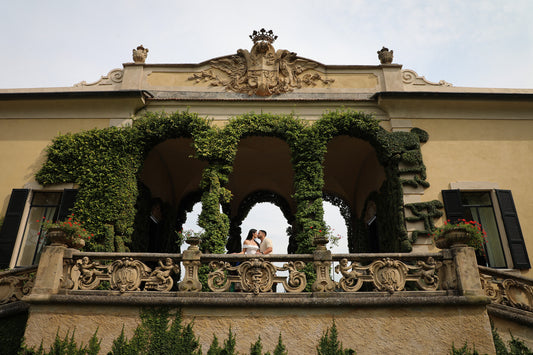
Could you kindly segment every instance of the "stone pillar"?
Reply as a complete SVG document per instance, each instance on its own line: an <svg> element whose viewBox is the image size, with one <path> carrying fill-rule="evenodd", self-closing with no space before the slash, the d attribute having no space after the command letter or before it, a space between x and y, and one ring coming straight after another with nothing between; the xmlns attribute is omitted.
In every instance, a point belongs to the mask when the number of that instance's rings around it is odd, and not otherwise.
<svg viewBox="0 0 533 355"><path fill-rule="evenodd" d="M59 291L63 274L63 259L67 250L68 250L65 246L51 245L45 247L41 255L35 279L35 284L29 297L40 294L55 294Z"/></svg>
<svg viewBox="0 0 533 355"><path fill-rule="evenodd" d="M124 72L121 87L122 90L138 90L142 89L142 84L144 72L143 71L144 67L143 64L125 63L127 64L123 64Z"/></svg>
<svg viewBox="0 0 533 355"><path fill-rule="evenodd" d="M457 288L463 296L485 296L482 287L475 253L474 248L466 246L463 244L457 244L450 247L451 252L456 271L457 283Z"/></svg>

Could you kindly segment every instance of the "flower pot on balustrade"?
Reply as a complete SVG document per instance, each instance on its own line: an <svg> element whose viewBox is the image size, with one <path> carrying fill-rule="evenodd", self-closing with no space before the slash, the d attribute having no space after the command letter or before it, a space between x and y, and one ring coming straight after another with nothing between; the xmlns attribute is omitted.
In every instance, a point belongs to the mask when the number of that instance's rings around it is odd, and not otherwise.
<svg viewBox="0 0 533 355"><path fill-rule="evenodd" d="M435 240L435 245L440 249L448 249L452 247L467 247L472 238L468 232L460 228L451 229L444 232L439 238Z"/></svg>
<svg viewBox="0 0 533 355"><path fill-rule="evenodd" d="M80 249L85 245L85 241L81 238L77 238L69 236L63 229L59 228L49 228L46 233L46 237L50 242L52 246L64 246L69 248Z"/></svg>
<svg viewBox="0 0 533 355"><path fill-rule="evenodd" d="M326 245L329 241L328 238L327 238L323 236L315 236L313 240L313 245L315 245L317 250L326 250Z"/></svg>

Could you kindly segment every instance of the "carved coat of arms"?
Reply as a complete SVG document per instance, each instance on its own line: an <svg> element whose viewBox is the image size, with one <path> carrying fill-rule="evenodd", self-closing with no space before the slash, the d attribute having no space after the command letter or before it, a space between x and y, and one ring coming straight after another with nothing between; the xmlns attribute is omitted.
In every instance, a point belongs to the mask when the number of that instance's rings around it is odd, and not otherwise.
<svg viewBox="0 0 533 355"><path fill-rule="evenodd" d="M277 38L272 32L263 29L254 32L250 37L254 43L251 51L244 49L239 49L236 55L212 60L208 63L212 68L193 75L188 80L203 81L209 82L213 86L222 86L229 90L250 95L267 96L289 92L304 86L314 86L318 81L328 85L335 80L325 79L317 72L310 70L318 66L318 63L302 58L297 57L296 53L285 50L275 50L272 44Z"/></svg>

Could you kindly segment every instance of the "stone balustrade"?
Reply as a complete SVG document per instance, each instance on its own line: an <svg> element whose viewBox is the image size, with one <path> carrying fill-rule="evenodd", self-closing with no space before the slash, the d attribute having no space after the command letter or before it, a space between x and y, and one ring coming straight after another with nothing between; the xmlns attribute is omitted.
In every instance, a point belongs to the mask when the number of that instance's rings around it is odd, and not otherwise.
<svg viewBox="0 0 533 355"><path fill-rule="evenodd" d="M486 267L479 266L479 271L481 279L482 287L486 296L490 298L492 303L494 304L512 307L524 311L533 312L533 279L528 278Z"/></svg>
<svg viewBox="0 0 533 355"><path fill-rule="evenodd" d="M444 291L450 295L486 295L495 303L533 312L533 281L479 266L480 278L477 267L469 267L473 261L471 248L453 248L434 253L333 254L328 250L318 248L313 254L282 254L260 255L226 254L205 254L193 245L180 254L83 252L59 246L50 246L45 249L37 273L35 267L0 273L0 305L19 300L33 289L33 294L55 294L75 291L76 293L98 291L138 292L181 293L238 291L253 294L272 293L273 285L278 285L278 292L291 293L302 293L308 291L325 293L332 292L358 293L367 292L409 293L413 291Z"/></svg>
<svg viewBox="0 0 533 355"><path fill-rule="evenodd" d="M35 274L37 270L37 266L32 266L0 272L0 305L2 305L22 300L22 296L28 295L31 291L33 287L35 279Z"/></svg>

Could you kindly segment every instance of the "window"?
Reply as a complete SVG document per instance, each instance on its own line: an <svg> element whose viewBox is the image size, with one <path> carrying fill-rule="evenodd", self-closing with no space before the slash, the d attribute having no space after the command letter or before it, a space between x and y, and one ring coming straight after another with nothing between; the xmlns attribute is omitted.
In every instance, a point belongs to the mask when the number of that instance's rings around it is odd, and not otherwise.
<svg viewBox="0 0 533 355"><path fill-rule="evenodd" d="M456 189L442 191L447 219L453 222L459 219L473 220L479 222L487 234L487 241L485 255L478 255L478 263L486 266L498 268L512 268L523 269L530 268L530 264L512 196L511 191L494 189L488 190L463 190Z"/></svg>
<svg viewBox="0 0 533 355"><path fill-rule="evenodd" d="M47 220L57 220L57 216L62 192L34 192L32 199L30 209L25 228L21 244L16 262L16 266L26 266L38 263L39 257L44 243L42 227L43 216Z"/></svg>
<svg viewBox="0 0 533 355"><path fill-rule="evenodd" d="M40 221L43 217L53 220L62 220L66 218L74 204L77 192L77 189L66 189L57 191L38 191L27 189L13 189L5 217L4 222L0 231L0 268L32 265L38 262L43 243L41 236L41 225Z"/></svg>

